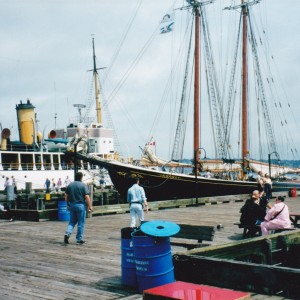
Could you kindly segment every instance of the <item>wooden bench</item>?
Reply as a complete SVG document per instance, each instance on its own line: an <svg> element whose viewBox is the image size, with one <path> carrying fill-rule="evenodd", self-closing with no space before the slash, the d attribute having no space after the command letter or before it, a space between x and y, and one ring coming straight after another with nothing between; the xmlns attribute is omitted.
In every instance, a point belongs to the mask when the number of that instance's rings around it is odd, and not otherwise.
<svg viewBox="0 0 300 300"><path fill-rule="evenodd" d="M244 225L240 223L235 223L233 224L239 227L239 228L243 228L243 238L252 237L254 237L249 235L251 229L253 229L253 226L250 226ZM260 226L258 225L256 225L257 229L257 232L260 234L261 233Z"/></svg>
<svg viewBox="0 0 300 300"><path fill-rule="evenodd" d="M178 224L180 227L180 231L175 235L171 237L171 245L184 247L188 249L188 250L205 246L208 246L208 244L203 244L203 241L213 241L213 240L215 233L215 226L204 226L196 225L182 224ZM173 240L174 238L177 239L187 239L196 240L197 242L192 243L184 241Z"/></svg>
<svg viewBox="0 0 300 300"><path fill-rule="evenodd" d="M300 223L299 225L298 222L300 219L300 213L290 213L290 219L292 223L292 224L295 228L299 228L300 227Z"/></svg>
<svg viewBox="0 0 300 300"><path fill-rule="evenodd" d="M277 229L273 230L273 233L279 233L287 231L292 231L296 229L294 228L280 228L282 229Z"/></svg>
<svg viewBox="0 0 300 300"><path fill-rule="evenodd" d="M249 235L249 230L254 228L252 227L248 227L250 226L243 225L240 223L234 223L235 226L236 224L239 228L243 228L244 229L243 232L243 238L252 237L250 236ZM296 228L283 228L279 229L273 230L273 233L279 233L281 232L294 230ZM257 232L260 234L261 233L260 226L258 225L256 225L257 229Z"/></svg>

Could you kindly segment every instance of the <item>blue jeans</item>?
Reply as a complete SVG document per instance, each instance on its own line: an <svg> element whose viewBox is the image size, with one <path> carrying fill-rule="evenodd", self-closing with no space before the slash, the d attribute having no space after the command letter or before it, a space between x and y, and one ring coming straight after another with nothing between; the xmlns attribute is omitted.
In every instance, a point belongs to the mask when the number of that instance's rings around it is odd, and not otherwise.
<svg viewBox="0 0 300 300"><path fill-rule="evenodd" d="M66 234L71 235L74 228L77 223L78 223L76 238L77 242L78 241L82 240L85 228L86 207L87 206L83 203L76 203L72 204L71 202L70 207L70 219L69 223L67 227Z"/></svg>

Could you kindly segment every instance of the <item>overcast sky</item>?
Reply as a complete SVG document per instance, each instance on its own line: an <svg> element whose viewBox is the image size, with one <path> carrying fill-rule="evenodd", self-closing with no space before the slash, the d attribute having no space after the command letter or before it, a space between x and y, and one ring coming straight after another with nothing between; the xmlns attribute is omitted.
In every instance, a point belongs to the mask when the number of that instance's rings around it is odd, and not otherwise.
<svg viewBox="0 0 300 300"><path fill-rule="evenodd" d="M40 131L48 133L52 128L64 128L76 114L73 104L81 103L86 104L89 87L90 74L86 71L92 68L92 42L91 35L94 34L97 60L97 66L108 68L98 72L103 80L104 96L109 99L112 92L116 90L120 81L146 42L156 30L159 43L152 47L145 62L140 62L118 91L117 95L110 101L108 106L121 144L125 155L138 156L140 152L138 146L143 146L149 137L149 133L167 80L170 67L165 64L168 59L166 44L163 35L159 35L159 23L163 16L174 8L181 7L184 1L162 0L6 0L0 0L1 9L0 14L0 102L1 106L0 121L3 127L11 128L14 138L18 138L15 105L29 98L36 109ZM270 42L283 85L296 116L300 116L299 90L300 66L300 23L299 19L300 1L290 0L262 0L260 5L267 22ZM162 156L169 156L170 142L162 134L159 141L155 135L158 154ZM227 5L240 3L239 1L217 0L212 10L220 12ZM134 21L122 46L120 43L130 20ZM294 138L299 147L300 137L296 128ZM119 45L121 45L119 57L113 57ZM186 157L192 157L192 150L186 152ZM236 12L222 12L228 16ZM176 10L176 16L182 12Z"/></svg>

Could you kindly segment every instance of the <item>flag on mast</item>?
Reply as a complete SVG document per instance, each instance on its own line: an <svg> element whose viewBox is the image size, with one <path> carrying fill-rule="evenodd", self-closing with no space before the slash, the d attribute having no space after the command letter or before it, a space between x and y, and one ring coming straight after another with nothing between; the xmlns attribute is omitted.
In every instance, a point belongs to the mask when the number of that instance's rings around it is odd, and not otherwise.
<svg viewBox="0 0 300 300"><path fill-rule="evenodd" d="M162 26L160 29L160 33L162 34L171 32L173 29L174 22L173 19L170 14L165 14L161 22Z"/></svg>

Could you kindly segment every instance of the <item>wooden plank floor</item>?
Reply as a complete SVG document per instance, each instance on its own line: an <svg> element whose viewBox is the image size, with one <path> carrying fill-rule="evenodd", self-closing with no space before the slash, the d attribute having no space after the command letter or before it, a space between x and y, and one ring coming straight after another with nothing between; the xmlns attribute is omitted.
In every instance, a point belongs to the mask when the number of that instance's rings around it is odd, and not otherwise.
<svg viewBox="0 0 300 300"><path fill-rule="evenodd" d="M5 220L0 220L0 274L1 281L0 300L24 299L28 300L41 299L125 299L129 300L142 299L142 295L121 285L121 262L120 229L129 225L129 213L98 216L87 219L85 238L87 242L84 246L75 245L74 233L70 239L70 245L64 245L63 238L67 223L56 221L33 222L21 221L9 222ZM150 211L146 216L146 220L161 220L185 223L207 225L216 225L221 224L225 227L217 231L213 244L221 244L236 241L242 238L242 230L232 224L239 221L239 209L244 203L233 201L225 204L205 205L194 207L178 208ZM300 198L287 198L286 202L292 212L300 212ZM252 299L285 299L281 297L260 295L252 295ZM182 248L174 247L171 252L186 251Z"/></svg>

